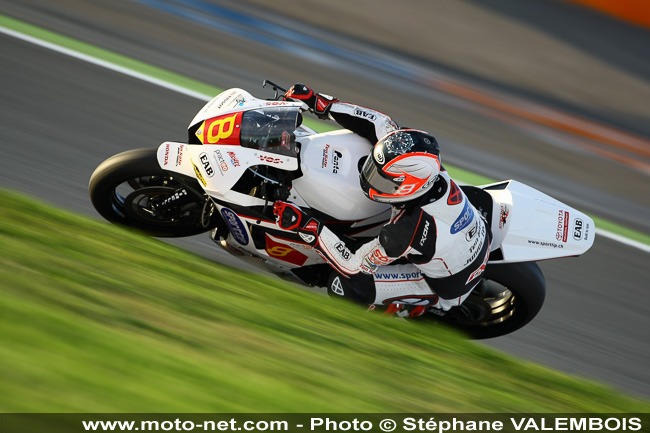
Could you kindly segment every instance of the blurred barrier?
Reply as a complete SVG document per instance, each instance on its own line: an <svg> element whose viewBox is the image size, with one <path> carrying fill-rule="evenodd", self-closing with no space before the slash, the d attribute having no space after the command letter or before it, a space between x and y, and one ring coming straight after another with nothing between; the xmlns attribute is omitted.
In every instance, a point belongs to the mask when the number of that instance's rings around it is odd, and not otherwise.
<svg viewBox="0 0 650 433"><path fill-rule="evenodd" d="M645 27L650 29L650 0L568 0L597 10L622 20Z"/></svg>

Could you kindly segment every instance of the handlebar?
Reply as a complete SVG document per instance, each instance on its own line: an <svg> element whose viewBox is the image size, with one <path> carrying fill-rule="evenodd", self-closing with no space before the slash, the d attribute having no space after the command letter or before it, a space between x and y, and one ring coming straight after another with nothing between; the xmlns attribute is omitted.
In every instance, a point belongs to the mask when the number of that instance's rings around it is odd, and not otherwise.
<svg viewBox="0 0 650 433"><path fill-rule="evenodd" d="M264 80L262 86L264 88L265 88L267 84L272 86L272 88L275 92L275 94L273 100L278 100L280 99L280 95L277 91L281 91L283 96L287 91L287 90L274 83L269 80Z"/></svg>

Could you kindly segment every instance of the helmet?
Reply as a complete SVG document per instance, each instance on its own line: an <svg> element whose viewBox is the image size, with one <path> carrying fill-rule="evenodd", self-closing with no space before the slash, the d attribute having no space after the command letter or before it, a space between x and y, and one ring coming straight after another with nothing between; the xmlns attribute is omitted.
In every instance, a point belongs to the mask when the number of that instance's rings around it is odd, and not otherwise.
<svg viewBox="0 0 650 433"><path fill-rule="evenodd" d="M411 129L392 131L378 141L364 164L360 174L360 184L367 197L374 201L388 203L402 203L420 197L430 190L437 178L440 171L439 152L439 147L434 137L425 132Z"/></svg>

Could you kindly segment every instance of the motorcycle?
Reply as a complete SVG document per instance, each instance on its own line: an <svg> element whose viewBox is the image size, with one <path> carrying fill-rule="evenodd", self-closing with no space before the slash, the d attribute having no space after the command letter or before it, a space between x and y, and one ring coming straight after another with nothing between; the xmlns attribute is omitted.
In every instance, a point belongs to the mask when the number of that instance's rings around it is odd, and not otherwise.
<svg viewBox="0 0 650 433"><path fill-rule="evenodd" d="M280 276L290 276L306 286L326 287L338 277L333 268L295 232L279 229L273 214L273 203L278 200L291 202L321 221L349 244L362 243L376 236L390 217L390 205L370 201L359 186L359 172L371 148L371 143L346 129L319 133L301 123L303 104L283 99L284 89L267 81L273 88L275 96L260 100L241 88L228 89L207 102L188 125L188 142L164 142L158 148L130 150L116 155L101 163L90 177L89 190L93 206L106 220L135 228L155 237L184 237L207 232L216 244L242 259L251 258ZM596 226L589 216L515 179L481 186L462 185L462 190L487 221L493 235L489 258L481 281L462 305L446 312L430 307L424 317L453 326L478 339L498 337L519 329L531 321L542 308L546 289L544 277L536 261L581 255L593 245ZM378 268L373 277L377 288L398 285L411 288L414 294L411 304L417 305L425 283L418 268L405 261Z"/></svg>

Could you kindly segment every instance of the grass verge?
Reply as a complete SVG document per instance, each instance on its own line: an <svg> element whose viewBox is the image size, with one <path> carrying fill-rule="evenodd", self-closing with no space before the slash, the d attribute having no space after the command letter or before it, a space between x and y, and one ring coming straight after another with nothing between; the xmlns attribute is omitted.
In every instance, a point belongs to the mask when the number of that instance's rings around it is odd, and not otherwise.
<svg viewBox="0 0 650 433"><path fill-rule="evenodd" d="M438 326L426 326L364 313L356 307L298 289L279 280L249 274L220 266L158 241L110 225L70 214L4 190L0 190L0 375L0 412L355 412L629 412L650 412L650 404L598 385L508 357L461 338L455 333Z"/></svg>

